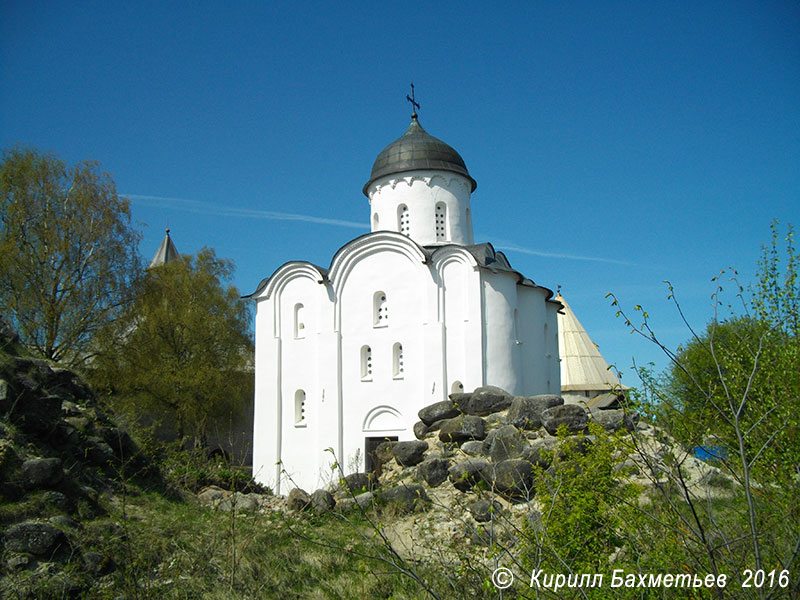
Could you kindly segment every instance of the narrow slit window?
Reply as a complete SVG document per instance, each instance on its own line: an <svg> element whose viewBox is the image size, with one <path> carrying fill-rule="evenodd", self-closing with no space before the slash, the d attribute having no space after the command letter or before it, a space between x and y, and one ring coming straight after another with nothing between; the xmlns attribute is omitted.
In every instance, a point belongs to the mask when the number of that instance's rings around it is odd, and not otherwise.
<svg viewBox="0 0 800 600"><path fill-rule="evenodd" d="M388 313L387 294L383 291L376 291L373 296L373 326L376 327L384 326L388 325Z"/></svg>
<svg viewBox="0 0 800 600"><path fill-rule="evenodd" d="M305 337L304 309L304 305L301 303L296 303L294 309L294 339L301 339Z"/></svg>
<svg viewBox="0 0 800 600"><path fill-rule="evenodd" d="M361 347L361 380L368 381L372 379L372 351L370 347L366 345Z"/></svg>
<svg viewBox="0 0 800 600"><path fill-rule="evenodd" d="M398 230L402 235L410 236L410 219L409 210L406 204L401 204L398 208Z"/></svg>
<svg viewBox="0 0 800 600"><path fill-rule="evenodd" d="M295 396L295 426L304 426L306 423L306 394L304 390L301 389L296 391Z"/></svg>
<svg viewBox="0 0 800 600"><path fill-rule="evenodd" d="M403 349L402 344L398 343L393 344L393 377L399 379L404 378L404 360Z"/></svg>
<svg viewBox="0 0 800 600"><path fill-rule="evenodd" d="M446 241L447 238L446 233L446 205L442 202L436 203L435 212L435 227L436 241L439 242Z"/></svg>

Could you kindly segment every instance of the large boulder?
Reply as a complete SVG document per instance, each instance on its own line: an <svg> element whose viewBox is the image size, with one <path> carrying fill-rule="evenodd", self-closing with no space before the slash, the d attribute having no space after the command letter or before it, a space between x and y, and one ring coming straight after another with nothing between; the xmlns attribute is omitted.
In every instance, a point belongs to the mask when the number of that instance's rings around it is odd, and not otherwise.
<svg viewBox="0 0 800 600"><path fill-rule="evenodd" d="M4 545L7 550L32 554L38 556L50 556L60 549L66 549L68 542L62 531L50 524L34 522L25 522L10 526L4 534Z"/></svg>
<svg viewBox="0 0 800 600"><path fill-rule="evenodd" d="M468 455L473 456L480 456L484 454L484 441L474 440L463 442L460 446L461 451ZM491 436L491 433L488 435Z"/></svg>
<svg viewBox="0 0 800 600"><path fill-rule="evenodd" d="M23 484L28 489L46 488L55 486L61 482L63 478L62 462L60 458L39 458L35 459L30 459L23 462L21 468Z"/></svg>
<svg viewBox="0 0 800 600"><path fill-rule="evenodd" d="M254 493L246 494L239 492L234 492L220 501L218 506L222 511L227 512L235 511L240 513L245 512L253 512L257 511L260 505L259 499L259 495ZM296 495L293 502L299 505L298 497ZM302 510L302 508L294 508L294 510ZM291 491L289 497L292 497Z"/></svg>
<svg viewBox="0 0 800 600"><path fill-rule="evenodd" d="M585 430L588 423L588 416L585 409L578 405L560 405L545 410L542 414L542 423L545 428L551 435L555 435L559 426L564 425L566 426L568 433L575 434Z"/></svg>
<svg viewBox="0 0 800 600"><path fill-rule="evenodd" d="M552 464L553 456L553 450L544 445L537 445L524 448L519 458L543 469L547 469Z"/></svg>
<svg viewBox="0 0 800 600"><path fill-rule="evenodd" d="M416 484L403 484L386 490L380 493L378 497L381 502L394 506L402 512L405 513L411 512L418 508L421 508L425 502L429 502L429 499L423 487Z"/></svg>
<svg viewBox="0 0 800 600"><path fill-rule="evenodd" d="M593 420L603 427L605 431L613 432L623 428L629 431L633 431L639 420L639 414L634 411L626 411L619 409L611 409L609 410L593 410L591 413Z"/></svg>
<svg viewBox="0 0 800 600"><path fill-rule="evenodd" d="M373 504L375 497L372 492L365 492L352 497L341 498L337 503L335 507L338 512L345 512L357 508L364 510L368 508Z"/></svg>
<svg viewBox="0 0 800 600"><path fill-rule="evenodd" d="M499 503L493 501L491 502L487 500L479 500L472 503L467 506L475 521L481 523L490 521L494 515L498 515L502 507Z"/></svg>
<svg viewBox="0 0 800 600"><path fill-rule="evenodd" d="M489 483L492 479L492 466L486 459L472 458L455 464L448 470L448 475L455 488L461 491L467 491L473 487L483 482Z"/></svg>
<svg viewBox="0 0 800 600"><path fill-rule="evenodd" d="M70 513L74 511L75 506L72 500L65 494L61 492L53 490L48 490L42 494L42 500L47 504L56 508L61 511Z"/></svg>
<svg viewBox="0 0 800 600"><path fill-rule="evenodd" d="M439 439L443 442L461 442L469 440L483 440L486 436L485 425L485 421L477 416L461 416L454 418L445 420L441 424L439 432Z"/></svg>
<svg viewBox="0 0 800 600"><path fill-rule="evenodd" d="M16 424L23 432L43 437L50 435L55 429L61 418L61 399L56 396L43 395L37 391L32 393L27 384L20 397L21 401L16 403L10 415L10 420Z"/></svg>
<svg viewBox="0 0 800 600"><path fill-rule="evenodd" d="M446 480L448 476L449 463L446 459L432 458L419 464L417 468L417 477L423 480L431 487L436 487Z"/></svg>
<svg viewBox="0 0 800 600"><path fill-rule="evenodd" d="M377 466L390 462L394 456L392 452L392 448L397 442L389 440L382 442L376 446L373 452L373 456Z"/></svg>
<svg viewBox="0 0 800 600"><path fill-rule="evenodd" d="M407 441L403 442L397 442L392 445L391 450L392 454L399 465L403 467L408 467L416 465L422 462L425 451L429 448L428 443L423 441Z"/></svg>
<svg viewBox="0 0 800 600"><path fill-rule="evenodd" d="M513 499L531 499L535 493L534 486L533 466L529 461L522 459L511 459L500 462L494 467L494 482L496 489L506 496Z"/></svg>
<svg viewBox="0 0 800 600"><path fill-rule="evenodd" d="M312 508L317 514L332 511L335 507L336 503L334 498L330 492L324 489L318 489L310 495Z"/></svg>
<svg viewBox="0 0 800 600"><path fill-rule="evenodd" d="M202 505L213 505L221 500L230 494L229 491L215 485L211 485L205 487L198 492L197 496Z"/></svg>
<svg viewBox="0 0 800 600"><path fill-rule="evenodd" d="M287 507L291 510L299 512L311 508L312 498L308 493L300 488L293 488L289 493L287 499Z"/></svg>
<svg viewBox="0 0 800 600"><path fill-rule="evenodd" d="M427 427L426 435L440 430L442 424L446 422L449 419L441 419L434 422L434 423Z"/></svg>
<svg viewBox="0 0 800 600"><path fill-rule="evenodd" d="M508 422L516 427L527 430L534 430L539 428L542 424L541 420L542 412L547 409L564 404L564 400L560 396L547 394L528 397L514 397L512 401L509 409L507 418Z"/></svg>
<svg viewBox="0 0 800 600"><path fill-rule="evenodd" d="M422 440L428 432L428 427L423 421L419 421L414 424L413 429L414 434L417 439Z"/></svg>
<svg viewBox="0 0 800 600"><path fill-rule="evenodd" d="M458 416L461 413L452 400L445 400L422 408L418 413L419 418L424 424L429 426L439 420L448 419Z"/></svg>
<svg viewBox="0 0 800 600"><path fill-rule="evenodd" d="M487 436L483 443L483 453L488 456L495 462L499 462L511 458L519 457L526 446L527 439L512 425L506 425L490 432Z"/></svg>
<svg viewBox="0 0 800 600"><path fill-rule="evenodd" d="M504 410L510 407L513 397L504 390L498 387L492 386L484 386L476 389L465 397L459 396L458 408L464 414L471 415L484 416Z"/></svg>
<svg viewBox="0 0 800 600"><path fill-rule="evenodd" d="M101 438L97 436L90 436L86 438L87 446L85 450L85 458L92 464L99 467L106 467L116 462L116 457L111 447Z"/></svg>
<svg viewBox="0 0 800 600"><path fill-rule="evenodd" d="M66 369L58 368L53 368L48 375L45 384L50 393L65 399L74 401L79 400L89 400L94 398L94 393L90 387L75 373Z"/></svg>
<svg viewBox="0 0 800 600"><path fill-rule="evenodd" d="M114 560L108 554L92 551L87 551L82 554L83 563L87 570L91 573L97 576L105 575L113 571L116 567Z"/></svg>
<svg viewBox="0 0 800 600"><path fill-rule="evenodd" d="M128 460L133 456L138 453L138 448L128 433L123 429L116 427L99 427L98 434L111 449L115 456L120 460Z"/></svg>
<svg viewBox="0 0 800 600"><path fill-rule="evenodd" d="M358 494L364 491L369 491L376 487L378 483L377 480L373 474L363 473L354 473L344 477L342 480L342 488L347 491L353 494Z"/></svg>

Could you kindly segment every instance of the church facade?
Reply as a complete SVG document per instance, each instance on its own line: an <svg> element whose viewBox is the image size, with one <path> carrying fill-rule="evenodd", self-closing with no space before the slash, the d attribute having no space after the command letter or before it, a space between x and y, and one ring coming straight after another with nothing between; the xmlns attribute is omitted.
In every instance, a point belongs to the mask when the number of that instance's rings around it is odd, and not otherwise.
<svg viewBox="0 0 800 600"><path fill-rule="evenodd" d="M560 392L557 312L561 306L550 289L538 285L513 269L504 255L487 243L474 243L470 201L476 185L459 153L423 130L415 112L407 132L379 153L363 192L369 200L371 232L352 240L336 252L327 268L302 261L285 262L249 296L256 302L255 333L255 391L253 457L253 477L282 494L294 486L314 490L339 476L331 468L335 460L347 473L369 468L369 450L384 439L412 440L418 410L457 392L493 384L519 396Z"/></svg>

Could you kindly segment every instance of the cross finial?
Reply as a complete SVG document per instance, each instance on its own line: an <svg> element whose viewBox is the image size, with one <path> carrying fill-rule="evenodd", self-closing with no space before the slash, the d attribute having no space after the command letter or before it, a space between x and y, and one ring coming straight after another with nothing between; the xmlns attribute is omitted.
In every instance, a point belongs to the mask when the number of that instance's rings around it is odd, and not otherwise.
<svg viewBox="0 0 800 600"><path fill-rule="evenodd" d="M411 96L407 95L406 98L412 105L412 116L411 114L412 119L416 119L417 117L416 109L419 109L420 107L419 103L415 101L415 95L414 86L413 82L410 84L411 88Z"/></svg>

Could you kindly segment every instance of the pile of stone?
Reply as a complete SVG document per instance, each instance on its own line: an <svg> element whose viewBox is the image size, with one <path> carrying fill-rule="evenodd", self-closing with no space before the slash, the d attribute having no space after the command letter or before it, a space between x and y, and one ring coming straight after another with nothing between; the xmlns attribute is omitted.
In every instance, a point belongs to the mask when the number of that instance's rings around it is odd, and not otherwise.
<svg viewBox="0 0 800 600"><path fill-rule="evenodd" d="M7 510L6 515L25 515L0 522L0 542L4 551L5 569L11 572L26 570L51 576L55 572L64 596L76 593L66 572L84 570L96 576L114 569L114 559L81 546L79 520L104 514L97 498L102 494L117 492L125 479L152 484L161 481L159 472L142 453L125 430L117 426L105 413L91 388L75 372L55 367L46 361L25 357L12 330L0 322L0 496L5 503L18 503L20 510ZM9 578L0 578L0 597L7 593L16 597L21 590L5 588Z"/></svg>
<svg viewBox="0 0 800 600"><path fill-rule="evenodd" d="M528 397L514 397L498 387L487 386L476 389L473 393L451 394L450 399L423 408L419 413L420 420L413 429L419 441L406 444L428 445L428 440L437 440L445 449L458 450L447 457L438 454L419 461L416 477L434 488L448 479L457 490L466 491L482 486L492 489L510 501L528 501L534 496L534 467L549 468L556 444L559 428L578 439L583 448L591 442L591 436L585 435L592 415L580 405L565 405L563 399L556 395L540 395ZM636 427L637 416L620 411L606 411L597 421L607 430Z"/></svg>
<svg viewBox="0 0 800 600"><path fill-rule="evenodd" d="M607 431L636 428L638 415L620 410L609 410L594 414L579 405L566 405L559 395L516 397L497 387L483 386L470 393L452 393L448 400L429 405L419 411L420 421L413 427L417 441L382 442L375 451L376 472L372 473L353 473L343 478L339 486L332 490L320 489L310 494L301 489L293 489L287 498L288 508L295 511L313 510L317 512L391 506L403 513L408 513L427 507L429 500L427 491L447 483L459 492L491 490L507 501L513 503L529 502L533 497L535 467L547 469L558 450L557 432L567 431L577 449L586 451L593 438L587 434L588 422L595 421ZM486 522L501 505L493 501L480 499L467 505L476 522Z"/></svg>

